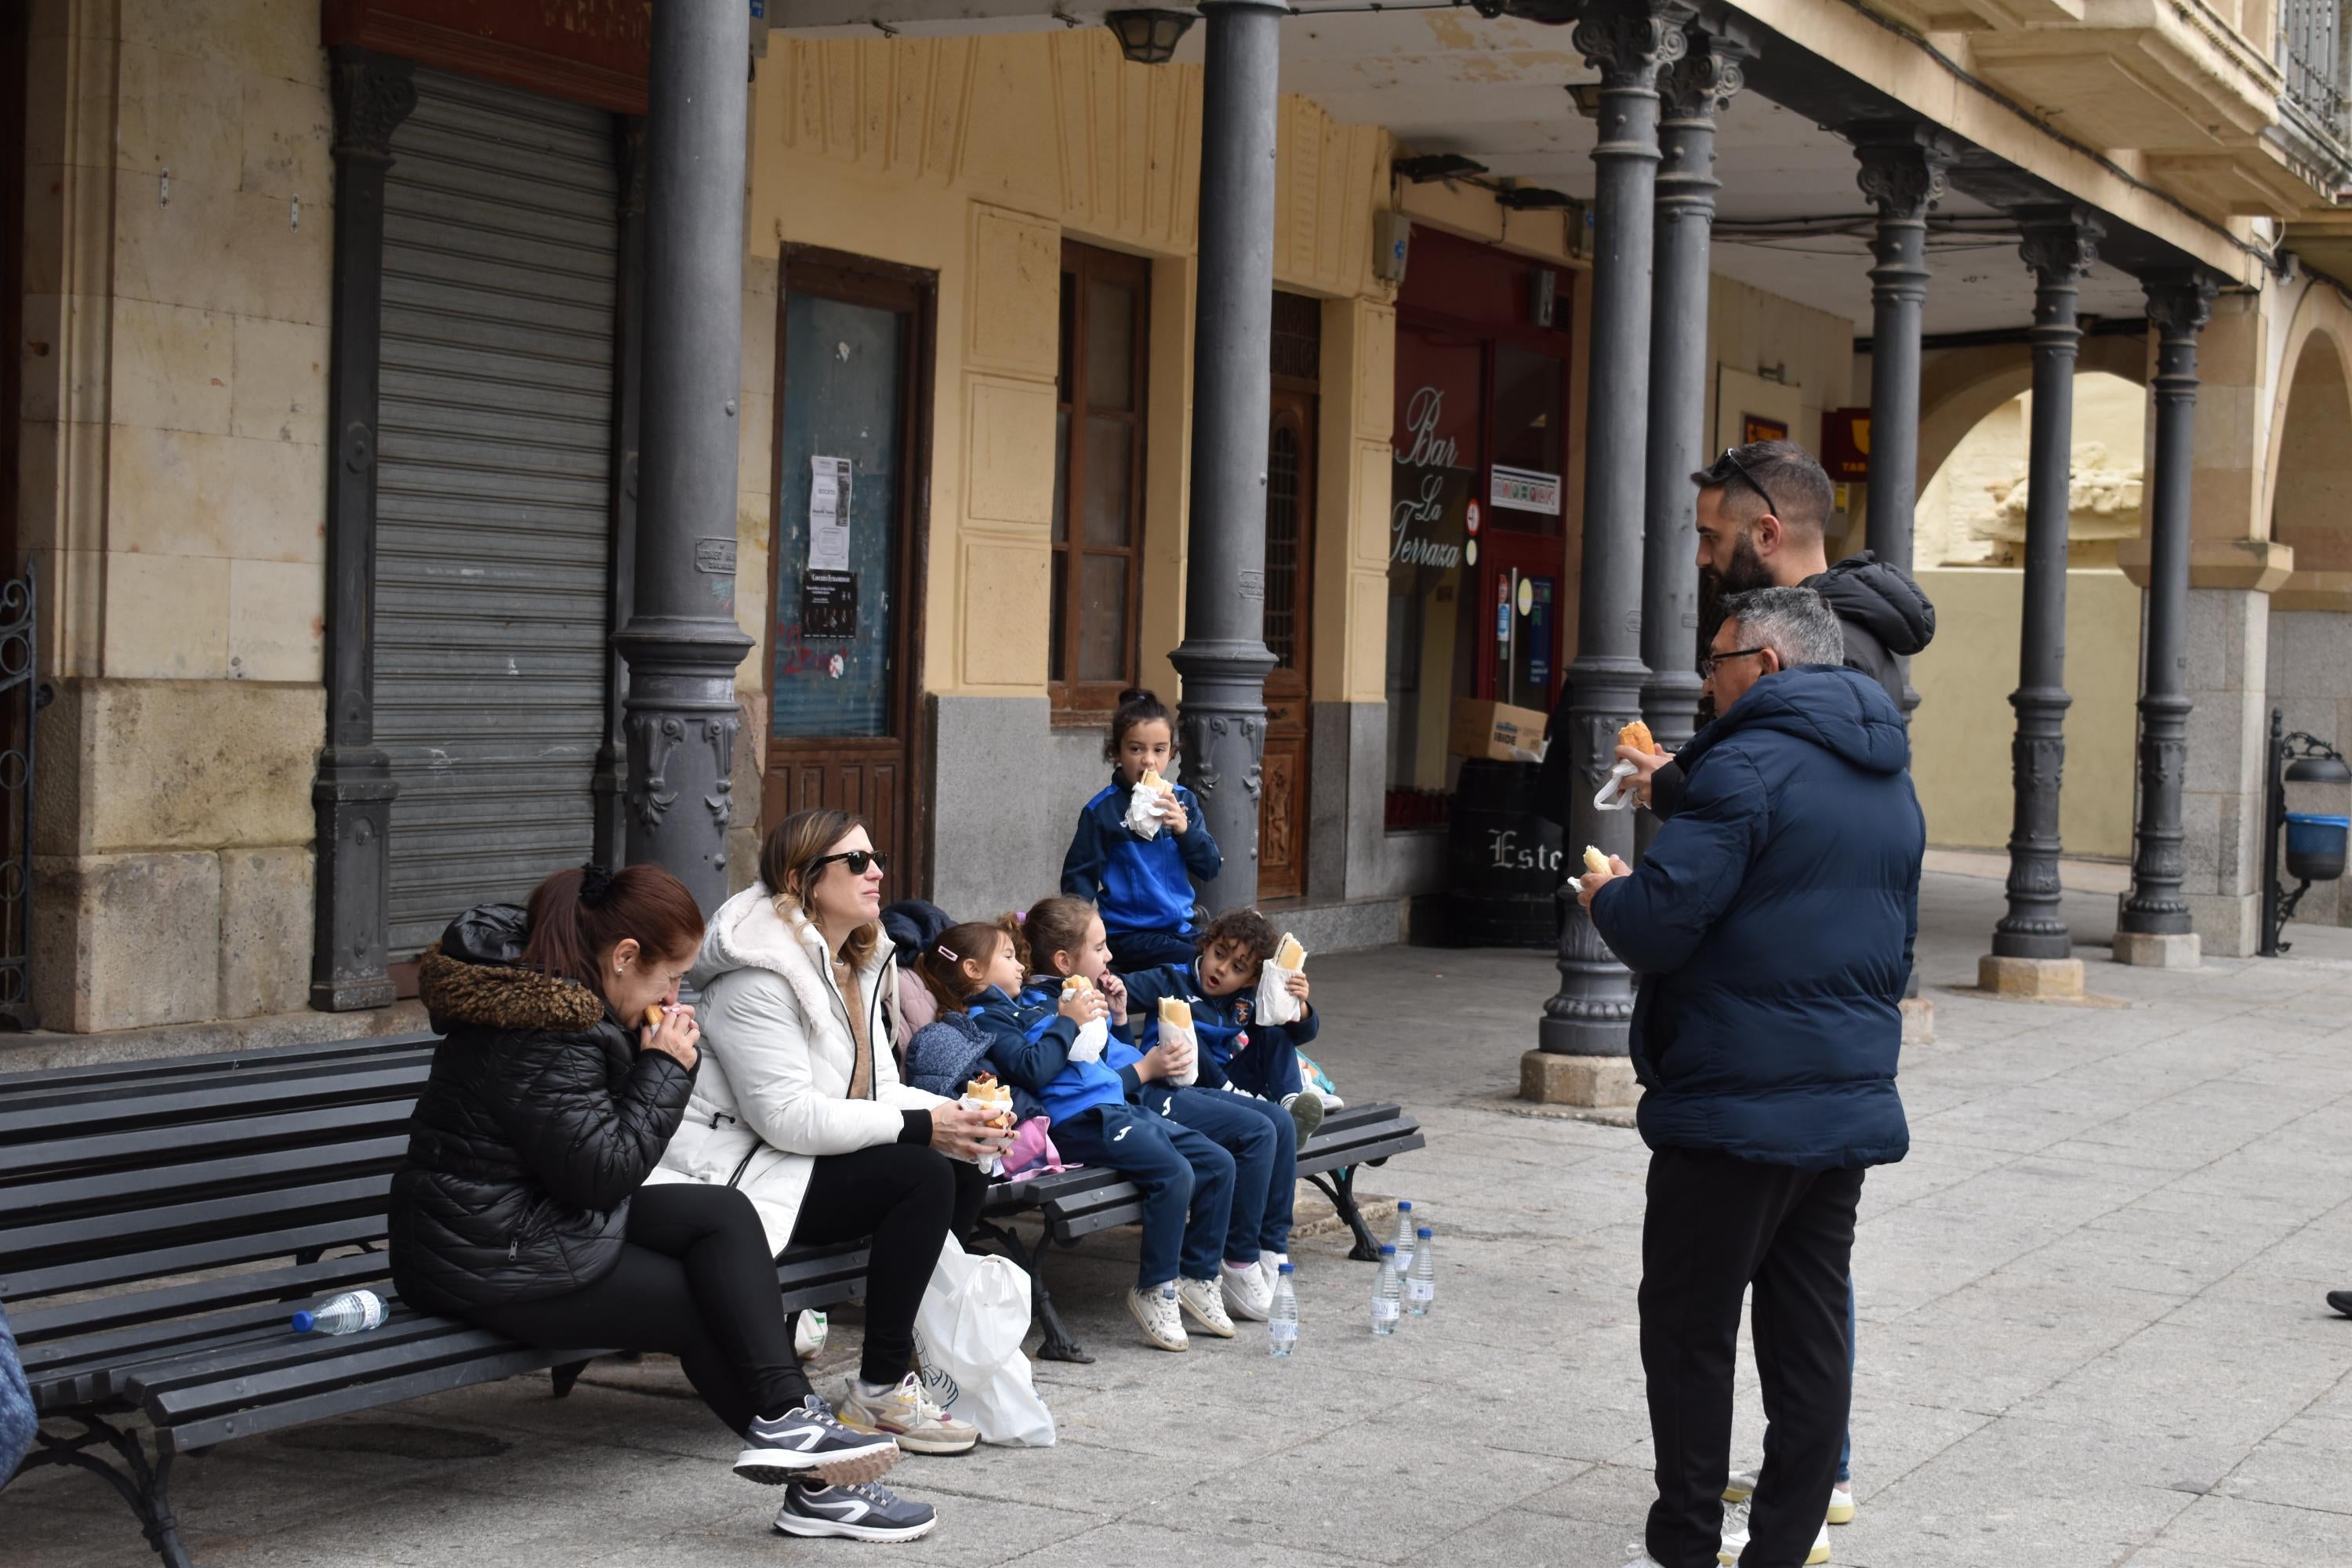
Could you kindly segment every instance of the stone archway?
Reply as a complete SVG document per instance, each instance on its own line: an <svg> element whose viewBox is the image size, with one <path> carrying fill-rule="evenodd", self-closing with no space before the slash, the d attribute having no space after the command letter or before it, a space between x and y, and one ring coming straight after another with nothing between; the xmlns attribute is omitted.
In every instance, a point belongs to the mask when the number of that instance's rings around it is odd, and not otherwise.
<svg viewBox="0 0 2352 1568"><path fill-rule="evenodd" d="M2020 342L1944 351L1928 355L1921 377L1921 418L1918 457L1918 483L1923 489L1958 444L1987 416L2032 387L2031 346ZM2145 385L2148 375L2148 347L2143 335L2087 337L2081 344L2077 374L2103 372Z"/></svg>

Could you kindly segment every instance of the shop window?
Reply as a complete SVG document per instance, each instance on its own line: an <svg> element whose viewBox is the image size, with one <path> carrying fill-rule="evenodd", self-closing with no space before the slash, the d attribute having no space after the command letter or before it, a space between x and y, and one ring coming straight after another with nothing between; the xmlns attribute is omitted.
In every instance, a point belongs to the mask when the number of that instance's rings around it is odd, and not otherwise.
<svg viewBox="0 0 2352 1568"><path fill-rule="evenodd" d="M1555 535L1560 531L1559 485L1564 467L1564 363L1559 357L1505 342L1495 346L1494 446L1493 522L1497 529Z"/></svg>
<svg viewBox="0 0 2352 1568"><path fill-rule="evenodd" d="M1446 786L1448 728L1454 700L1474 694L1478 650L1475 626L1476 540L1470 524L1481 473L1480 401L1485 359L1480 338L1444 329L1400 322L1397 334L1386 692L1389 710L1389 816L1392 826L1417 826Z"/></svg>
<svg viewBox="0 0 2352 1568"><path fill-rule="evenodd" d="M1049 676L1051 700L1057 712L1087 716L1108 710L1136 677L1144 491L1149 266L1144 260L1066 241L1061 276L1055 481L1053 508Z"/></svg>

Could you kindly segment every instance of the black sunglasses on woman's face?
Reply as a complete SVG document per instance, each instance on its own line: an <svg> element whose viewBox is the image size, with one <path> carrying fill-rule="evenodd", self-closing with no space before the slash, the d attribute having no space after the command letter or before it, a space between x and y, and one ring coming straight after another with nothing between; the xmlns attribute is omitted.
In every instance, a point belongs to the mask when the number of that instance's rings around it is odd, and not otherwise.
<svg viewBox="0 0 2352 1568"><path fill-rule="evenodd" d="M821 874L824 867L836 861L844 863L854 876L864 876L870 866L876 869L887 872L887 858L879 851L861 849L822 857L812 863L808 870L811 882Z"/></svg>

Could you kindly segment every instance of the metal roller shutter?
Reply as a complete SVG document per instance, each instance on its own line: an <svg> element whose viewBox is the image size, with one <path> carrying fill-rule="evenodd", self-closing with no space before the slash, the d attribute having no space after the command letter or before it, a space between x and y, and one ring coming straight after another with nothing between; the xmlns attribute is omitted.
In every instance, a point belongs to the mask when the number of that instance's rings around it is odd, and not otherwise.
<svg viewBox="0 0 2352 1568"><path fill-rule="evenodd" d="M592 849L592 772L605 730L617 257L616 164L608 114L419 68L417 107L395 134L385 197L373 650L376 735L400 788L391 816L389 946L394 962L415 956L457 911L486 900L520 900L547 871L586 860Z"/></svg>

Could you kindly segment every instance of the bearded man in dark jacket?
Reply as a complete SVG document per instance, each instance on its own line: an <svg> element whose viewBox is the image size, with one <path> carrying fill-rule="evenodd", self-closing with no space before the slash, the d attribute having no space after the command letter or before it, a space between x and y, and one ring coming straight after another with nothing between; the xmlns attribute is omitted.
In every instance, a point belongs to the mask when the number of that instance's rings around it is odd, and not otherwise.
<svg viewBox="0 0 2352 1568"><path fill-rule="evenodd" d="M1907 775L1908 741L1900 710L1877 684L1843 667L1841 626L1815 591L1774 587L1728 598L1705 672L1719 715L1679 753L1687 778L1680 810L1664 825L1637 871L1619 861L1584 879L1579 894L1608 948L1640 976L1630 1050L1643 1092L1637 1121L1652 1151L1640 1313L1660 1492L1648 1521L1646 1563L1696 1568L1748 1538L1720 1534L1731 1428L1733 1372L1743 1295L1752 1285L1757 1356L1771 1425L1754 1497L1748 1562L1798 1564L1821 1551L1852 1386L1849 1261L1864 1168L1902 1159L1909 1136L1895 1079L1901 1037L1900 1005L1915 941L1925 825Z"/></svg>

